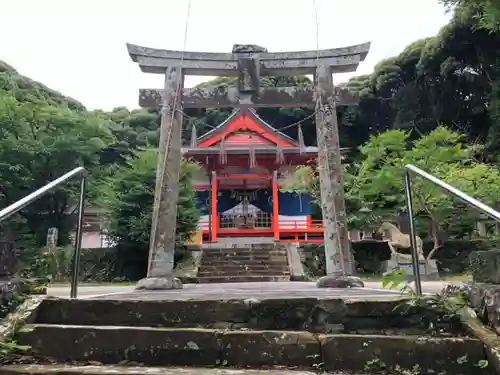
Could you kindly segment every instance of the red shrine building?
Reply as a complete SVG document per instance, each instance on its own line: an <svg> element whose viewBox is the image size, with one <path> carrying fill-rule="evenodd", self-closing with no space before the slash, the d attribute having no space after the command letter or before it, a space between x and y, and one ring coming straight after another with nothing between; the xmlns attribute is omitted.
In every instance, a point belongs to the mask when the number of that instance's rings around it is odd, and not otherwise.
<svg viewBox="0 0 500 375"><path fill-rule="evenodd" d="M296 166L314 162L317 157L317 147L305 147L300 129L298 141L278 131L261 119L253 109L236 109L223 123L200 137L193 136L190 148L183 148L183 155L197 161L201 166L201 170L192 183L196 192L197 206L202 215L199 224L199 232L195 244L215 242L223 238L250 237L265 237L283 242L323 242L322 222L311 220L311 195L280 191L280 186L295 170Z"/></svg>

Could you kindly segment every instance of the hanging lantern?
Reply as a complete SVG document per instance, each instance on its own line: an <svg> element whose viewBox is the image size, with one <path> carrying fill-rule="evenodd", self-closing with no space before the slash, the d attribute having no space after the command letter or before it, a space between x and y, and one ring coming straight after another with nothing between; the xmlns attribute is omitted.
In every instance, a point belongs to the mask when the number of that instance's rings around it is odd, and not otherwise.
<svg viewBox="0 0 500 375"><path fill-rule="evenodd" d="M304 154L305 152L305 145L303 133L301 127L299 123L298 128L298 141L300 150L300 154Z"/></svg>
<svg viewBox="0 0 500 375"><path fill-rule="evenodd" d="M249 137L250 144L249 151L249 168L255 168L257 165L255 150L253 142L252 134Z"/></svg>
<svg viewBox="0 0 500 375"><path fill-rule="evenodd" d="M227 164L227 154L225 148L225 138L223 137L220 142L219 153L219 160L220 164Z"/></svg>
<svg viewBox="0 0 500 375"><path fill-rule="evenodd" d="M284 152L281 145L281 135L282 134L278 133L278 136L276 148L276 164L283 164L285 161Z"/></svg>
<svg viewBox="0 0 500 375"><path fill-rule="evenodd" d="M191 148L196 148L197 146L197 133L196 124L193 124L192 128L191 141Z"/></svg>

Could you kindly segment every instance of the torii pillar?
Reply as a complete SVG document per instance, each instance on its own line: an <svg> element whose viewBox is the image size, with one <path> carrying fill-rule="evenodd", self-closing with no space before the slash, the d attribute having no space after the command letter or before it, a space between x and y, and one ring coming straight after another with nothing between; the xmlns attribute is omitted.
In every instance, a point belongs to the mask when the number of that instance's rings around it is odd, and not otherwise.
<svg viewBox="0 0 500 375"><path fill-rule="evenodd" d="M253 45L235 45L231 53L184 52L149 48L128 44L128 51L133 61L138 63L143 72L165 75L165 87L161 89L140 89L139 102L141 107L162 108L162 119L158 166L147 278L140 281L137 288L154 289L182 288L181 281L172 278L178 192L178 182L180 160L182 108L204 108L315 107L322 209L323 217L327 275L333 282L328 286L341 286L335 281L353 273L353 260L348 236L343 189L341 158L336 110L337 105L357 105L358 98L347 90L333 86L332 74L355 71L359 63L365 59L370 47L370 42L350 47L313 51L269 53L266 49ZM238 76L238 87L206 88L182 88L184 74L189 75L224 76ZM284 87L260 88L261 76L296 76L313 74L315 78L315 87Z"/></svg>

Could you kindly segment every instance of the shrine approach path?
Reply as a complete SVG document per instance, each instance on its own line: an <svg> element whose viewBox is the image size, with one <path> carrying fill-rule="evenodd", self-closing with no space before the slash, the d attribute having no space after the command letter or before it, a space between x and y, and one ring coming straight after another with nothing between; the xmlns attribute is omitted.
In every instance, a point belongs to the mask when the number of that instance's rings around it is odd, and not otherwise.
<svg viewBox="0 0 500 375"><path fill-rule="evenodd" d="M361 299L378 299L397 298L401 296L401 292L397 290L383 289L379 282L367 282L365 288L350 288L346 289L326 288L316 288L315 282L254 282L250 283L224 283L202 284L185 284L183 289L177 290L147 291L136 291L133 286L99 285L88 286L80 285L78 291L78 297L84 299L140 300L177 300L200 299L235 299L258 298L262 299L299 298L330 298ZM48 295L65 298L69 296L69 286L55 286L48 289ZM443 287L445 283L438 282L436 283L423 283L424 292L431 293L438 293Z"/></svg>

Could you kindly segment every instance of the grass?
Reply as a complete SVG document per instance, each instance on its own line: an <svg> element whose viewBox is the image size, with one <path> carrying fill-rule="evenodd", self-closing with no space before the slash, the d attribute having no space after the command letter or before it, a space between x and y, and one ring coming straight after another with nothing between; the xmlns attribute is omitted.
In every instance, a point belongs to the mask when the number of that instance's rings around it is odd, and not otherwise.
<svg viewBox="0 0 500 375"><path fill-rule="evenodd" d="M472 274L466 273L462 273L464 274L455 274L443 275L442 278L443 281L472 281Z"/></svg>
<svg viewBox="0 0 500 375"><path fill-rule="evenodd" d="M463 273L461 274L447 274L441 275L441 281L472 281L472 275L468 273ZM359 277L366 281L381 281L383 276L379 275L365 274L360 274Z"/></svg>
<svg viewBox="0 0 500 375"><path fill-rule="evenodd" d="M132 286L136 284L138 282L130 281L118 281L114 282L79 282L78 286L128 286ZM55 282L50 284L50 287L66 287L70 286L70 281L66 281L68 282Z"/></svg>

